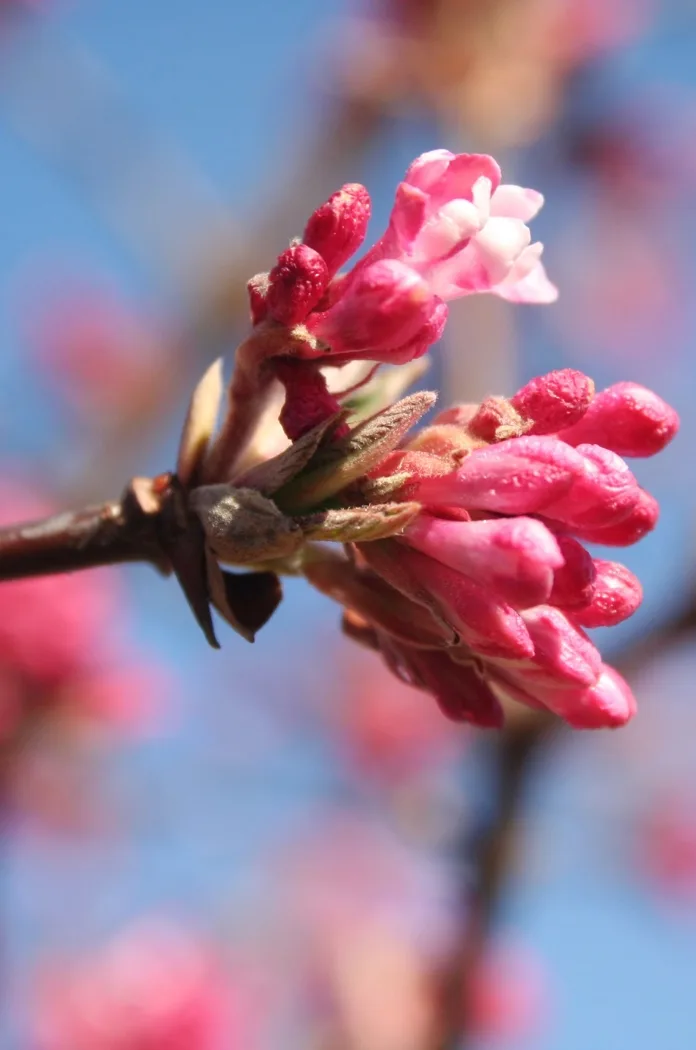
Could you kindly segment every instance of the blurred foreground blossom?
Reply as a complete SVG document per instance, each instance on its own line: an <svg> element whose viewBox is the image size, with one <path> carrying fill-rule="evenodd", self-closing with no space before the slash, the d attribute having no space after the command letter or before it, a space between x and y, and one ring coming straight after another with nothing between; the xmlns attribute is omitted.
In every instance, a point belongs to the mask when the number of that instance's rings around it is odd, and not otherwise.
<svg viewBox="0 0 696 1050"><path fill-rule="evenodd" d="M421 853L412 854L396 839L368 823L333 816L329 825L310 838L294 844L295 855L285 859L282 914L291 921L298 947L294 957L304 963L296 968L319 1030L342 1034L349 1045L357 1050L414 1050L435 1044L441 1009L438 992L442 968L450 966L448 951L454 947L453 930L457 925L441 870ZM466 986L459 959L456 973L460 974L463 1006L466 993L470 1029L479 1039L529 1039L543 1028L549 1009L548 980L537 958L514 942L494 941L482 956Z"/></svg>
<svg viewBox="0 0 696 1050"><path fill-rule="evenodd" d="M338 742L361 776L369 775L378 782L385 781L396 784L413 782L413 777L430 768L440 768L444 760L460 755L464 742L462 736L453 736L451 729L433 705L423 704L416 693L392 674L385 666L362 654L342 651L338 657L342 671L344 687L330 713L336 725Z"/></svg>
<svg viewBox="0 0 696 1050"><path fill-rule="evenodd" d="M5 743L29 730L36 720L51 714L134 729L151 715L155 676L120 643L114 628L123 614L125 600L114 572L103 570L93 574L56 576L6 582L0 589L0 681L2 685L2 717L0 733ZM0 483L0 520L22 521L46 512L50 505L40 496L6 481Z"/></svg>
<svg viewBox="0 0 696 1050"><path fill-rule="evenodd" d="M39 985L34 1028L36 1050L235 1050L248 1050L251 1045L246 1016L228 984L222 964L211 947L174 926L152 920L130 928L100 950L77 961L47 966Z"/></svg>
<svg viewBox="0 0 696 1050"><path fill-rule="evenodd" d="M603 53L630 42L644 30L655 5L649 0L558 0L489 0L485 5L472 0L384 0L367 6L368 17L355 17L341 26L340 43L332 57L332 70L345 94L386 110L410 101L422 106L424 102L441 119L468 135L498 146L518 146L535 140L557 118L565 86L579 69Z"/></svg>
<svg viewBox="0 0 696 1050"><path fill-rule="evenodd" d="M43 825L75 832L101 823L83 743L95 743L95 734L140 732L150 727L167 683L161 668L145 660L119 633L127 602L114 570L102 569L92 574L53 575L7 582L0 588L0 756L3 794L0 805L34 817ZM0 518L17 522L49 511L49 504L35 492L4 479L0 485Z"/></svg>

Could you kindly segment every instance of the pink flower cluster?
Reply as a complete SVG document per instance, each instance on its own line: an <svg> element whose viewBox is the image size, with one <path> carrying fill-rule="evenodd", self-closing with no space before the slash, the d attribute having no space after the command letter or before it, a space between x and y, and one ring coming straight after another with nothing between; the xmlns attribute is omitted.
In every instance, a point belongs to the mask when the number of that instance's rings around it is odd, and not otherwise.
<svg viewBox="0 0 696 1050"><path fill-rule="evenodd" d="M221 967L212 950L173 926L149 922L134 926L96 954L67 966L48 970L40 986L36 1014L36 1044L39 1050L225 1050L232 1046L249 1045L244 1039L229 1041L232 1016L230 996Z"/></svg>
<svg viewBox="0 0 696 1050"><path fill-rule="evenodd" d="M633 383L621 383L595 395L592 382L579 372L564 370L535 379L512 397L451 409L380 465L374 475L384 478L404 476L398 496L421 504L422 511L399 538L357 545L362 571L378 575L391 586L396 604L409 603L412 613L402 607L398 618L372 619L368 606L348 614L348 631L377 648L400 677L434 694L444 712L453 718L493 727L503 722L502 699L549 709L576 727L618 726L631 719L636 704L628 686L616 672L605 665L583 628L615 625L633 614L643 597L638 579L619 562L591 557L583 541L619 546L631 545L654 526L659 511L655 500L641 489L621 455L645 456L658 452L676 434L678 415L653 393ZM431 616L417 645L393 627L414 616L423 605Z"/></svg>
<svg viewBox="0 0 696 1050"><path fill-rule="evenodd" d="M368 192L360 185L347 185L313 213L301 240L289 246L270 273L256 276L249 284L254 334L240 350L230 398L233 437L245 433L256 395L275 377L286 389L280 421L292 442L324 426L316 441L334 444L303 484L302 473L313 451L294 454L301 475L279 494L279 507L292 514L347 509L374 529L369 537L339 534L351 555L347 561L309 556L302 567L309 581L345 605L347 633L381 652L399 677L434 694L443 710L454 719L500 726L507 699L551 710L576 727L617 726L629 720L636 704L628 686L602 659L583 629L616 624L632 614L642 599L639 581L619 562L591 557L584 543L624 546L635 542L655 525L659 508L640 486L621 456L648 456L660 451L678 430L677 414L655 394L633 383L620 383L596 395L592 381L578 371L562 370L534 380L513 396L449 409L411 441L403 436L432 402L423 394L419 413L408 398L352 430L338 415L346 395L332 393L324 369L358 361L403 365L422 355L441 335L447 316L447 299L486 291L516 302L549 302L556 298L527 225L544 201L537 191L501 184L499 167L491 157L436 150L415 159L398 188L387 231L346 274L337 272L364 241L370 208ZM386 524L398 510L400 523L390 531ZM349 463L339 470L342 453Z"/></svg>
<svg viewBox="0 0 696 1050"><path fill-rule="evenodd" d="M282 253L270 273L258 275L248 283L253 322L289 328L288 338L273 341L272 354L288 353L304 359L330 359L335 365L359 358L398 365L419 357L440 338L447 320L447 300L478 292L491 292L516 302L551 302L557 295L541 264L542 244L532 243L528 224L544 202L540 192L502 183L499 167L491 157L435 150L416 158L400 184L386 233L347 274L337 272L364 242L370 214L370 196L363 185L347 184L312 214L301 240Z"/></svg>

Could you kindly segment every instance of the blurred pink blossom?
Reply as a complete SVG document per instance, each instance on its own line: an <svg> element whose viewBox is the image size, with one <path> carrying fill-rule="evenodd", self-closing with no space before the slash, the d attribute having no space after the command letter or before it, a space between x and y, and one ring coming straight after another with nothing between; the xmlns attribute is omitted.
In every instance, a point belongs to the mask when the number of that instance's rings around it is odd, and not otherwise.
<svg viewBox="0 0 696 1050"><path fill-rule="evenodd" d="M58 386L71 407L89 416L103 417L104 413L112 414L137 413L159 396L167 383L169 373L165 365L170 356L171 336L116 296L96 287L78 286L44 296L39 310L25 322L30 346L42 369Z"/></svg>
<svg viewBox="0 0 696 1050"><path fill-rule="evenodd" d="M34 1027L37 1050L231 1050L236 1047L246 1050L251 1046L249 1020L226 980L224 970L212 947L176 927L151 920L128 929L103 948L76 961L47 965L38 989Z"/></svg>
<svg viewBox="0 0 696 1050"><path fill-rule="evenodd" d="M157 669L143 665L118 636L126 601L115 570L99 570L88 573L77 573L5 582L0 590L0 736L7 743L30 728L38 719L51 714L131 729L139 727L153 715L155 696L164 683ZM0 522L16 522L42 517L53 512L49 502L34 492L5 480L0 486Z"/></svg>

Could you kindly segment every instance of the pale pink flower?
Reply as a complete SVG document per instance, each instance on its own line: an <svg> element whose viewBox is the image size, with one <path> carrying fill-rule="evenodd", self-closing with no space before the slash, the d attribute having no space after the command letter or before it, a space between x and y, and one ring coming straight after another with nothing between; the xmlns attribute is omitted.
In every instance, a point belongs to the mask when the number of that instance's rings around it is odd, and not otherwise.
<svg viewBox="0 0 696 1050"><path fill-rule="evenodd" d="M434 150L419 157L413 163L399 186L387 231L366 258L395 258L407 263L428 280L432 292L445 301L475 292L493 292L514 301L549 302L554 301L558 293L546 276L540 260L542 245L532 243L527 223L537 214L543 203L543 196L536 191L512 185L501 185L499 167L491 157L484 155L453 154L446 150Z"/></svg>
<svg viewBox="0 0 696 1050"><path fill-rule="evenodd" d="M541 244L532 244L527 224L541 207L544 198L537 191L501 184L499 167L491 157L436 150L415 159L398 188L388 230L345 275L336 272L363 243L371 210L368 191L360 184L348 184L312 213L301 241L293 242L268 274L257 274L248 284L252 324L270 322L290 329L285 339L266 327L256 341L260 357L294 356L301 358L329 357L338 365L357 357L380 362L405 363L423 354L442 334L447 316L446 300L477 292L492 292L514 301L551 302L557 295L540 262Z"/></svg>

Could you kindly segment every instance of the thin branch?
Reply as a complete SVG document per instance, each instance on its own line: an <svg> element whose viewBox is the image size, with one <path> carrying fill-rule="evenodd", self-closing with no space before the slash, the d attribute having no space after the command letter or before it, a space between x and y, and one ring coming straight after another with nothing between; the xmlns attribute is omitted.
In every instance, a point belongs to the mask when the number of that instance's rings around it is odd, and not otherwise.
<svg viewBox="0 0 696 1050"><path fill-rule="evenodd" d="M26 523L14 524L0 529L0 581L76 571L105 565L142 561L151 563L166 571L167 566L158 529L158 514L144 507L136 493L138 482L133 482L120 499Z"/></svg>
<svg viewBox="0 0 696 1050"><path fill-rule="evenodd" d="M498 907L509 877L519 828L519 819L527 781L539 747L553 725L553 718L544 712L524 712L518 717L514 717L493 743L494 751L492 762L495 781L495 805L486 822L474 831L473 841L470 833L463 834L457 850L456 864L460 895L459 938L440 973L436 988L438 1006L432 1038L427 1050L459 1050L473 1034L472 1030L475 983L485 956Z"/></svg>

